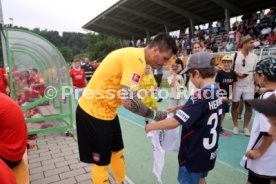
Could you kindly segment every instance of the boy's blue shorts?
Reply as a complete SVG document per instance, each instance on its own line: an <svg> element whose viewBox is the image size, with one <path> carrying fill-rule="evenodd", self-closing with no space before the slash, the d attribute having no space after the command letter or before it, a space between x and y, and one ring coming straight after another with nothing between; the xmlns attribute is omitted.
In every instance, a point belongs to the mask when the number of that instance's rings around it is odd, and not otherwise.
<svg viewBox="0 0 276 184"><path fill-rule="evenodd" d="M208 173L209 172L188 172L187 168L184 166L180 167L179 166L178 179L179 183L182 184L198 184L201 178L203 178L207 177Z"/></svg>

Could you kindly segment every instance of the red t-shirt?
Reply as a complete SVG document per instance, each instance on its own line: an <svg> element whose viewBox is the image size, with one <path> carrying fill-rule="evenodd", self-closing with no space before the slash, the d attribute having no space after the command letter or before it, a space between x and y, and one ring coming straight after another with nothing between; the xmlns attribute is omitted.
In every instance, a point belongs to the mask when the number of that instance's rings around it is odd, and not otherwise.
<svg viewBox="0 0 276 184"><path fill-rule="evenodd" d="M32 89L38 91L41 96L43 97L44 96L44 92L46 88L45 84L43 85L41 85L33 88L35 89ZM37 80L36 78L35 84L41 84L39 83L44 82L44 79L42 75L37 75Z"/></svg>
<svg viewBox="0 0 276 184"><path fill-rule="evenodd" d="M95 63L94 62L93 67L95 71L99 66L101 64L97 63Z"/></svg>
<svg viewBox="0 0 276 184"><path fill-rule="evenodd" d="M81 67L80 69L76 69L72 68L70 71L70 75L72 79L73 85L75 87L80 88L84 88L86 86L85 79L85 72Z"/></svg>
<svg viewBox="0 0 276 184"><path fill-rule="evenodd" d="M4 161L3 162L1 158L0 161L0 178L1 184L16 184L16 179L14 174L10 168L6 165Z"/></svg>
<svg viewBox="0 0 276 184"><path fill-rule="evenodd" d="M2 93L0 93L0 156L10 161L17 161L21 160L26 149L27 143L27 128L23 113L19 105L15 103L12 99Z"/></svg>
<svg viewBox="0 0 276 184"><path fill-rule="evenodd" d="M39 95L43 97L44 96L44 92L46 88L45 84L42 85L33 87L31 87L32 93L31 97L34 97ZM29 79L30 85L35 84L35 85L40 84L43 82L44 84L44 79L42 75L38 75L30 77L30 81Z"/></svg>
<svg viewBox="0 0 276 184"><path fill-rule="evenodd" d="M4 68L0 68L0 92L3 92L1 93L7 94L6 90L7 86L7 82L4 76L5 73L6 75L6 70Z"/></svg>
<svg viewBox="0 0 276 184"><path fill-rule="evenodd" d="M269 43L273 43L276 39L276 35L271 35L266 38Z"/></svg>

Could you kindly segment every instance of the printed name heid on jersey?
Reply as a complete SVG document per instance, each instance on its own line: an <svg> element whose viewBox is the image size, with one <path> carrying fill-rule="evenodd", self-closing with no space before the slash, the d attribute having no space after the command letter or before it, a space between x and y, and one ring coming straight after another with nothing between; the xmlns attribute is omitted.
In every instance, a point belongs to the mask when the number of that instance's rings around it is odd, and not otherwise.
<svg viewBox="0 0 276 184"><path fill-rule="evenodd" d="M218 108L222 103L222 99L221 98L208 102L209 106L209 110L213 110Z"/></svg>
<svg viewBox="0 0 276 184"><path fill-rule="evenodd" d="M187 122L190 117L190 116L183 111L181 110L179 110L176 115L184 122Z"/></svg>

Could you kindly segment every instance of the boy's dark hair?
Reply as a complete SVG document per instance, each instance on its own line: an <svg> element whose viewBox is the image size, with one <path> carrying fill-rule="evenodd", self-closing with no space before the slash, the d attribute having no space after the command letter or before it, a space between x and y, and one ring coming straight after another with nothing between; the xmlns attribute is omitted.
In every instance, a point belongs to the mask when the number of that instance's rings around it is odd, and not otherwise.
<svg viewBox="0 0 276 184"><path fill-rule="evenodd" d="M175 55L177 52L177 48L175 40L169 35L165 33L160 33L158 34L157 34L155 38L148 44L149 48L151 48L155 46L159 46L157 47L159 48L161 52L168 51L166 50L172 49L172 51Z"/></svg>
<svg viewBox="0 0 276 184"><path fill-rule="evenodd" d="M200 74L203 79L207 78L211 78L214 77L215 73L215 68L202 68L198 69L192 69L188 72L193 74L191 75L194 76L195 74L195 70L198 70Z"/></svg>
<svg viewBox="0 0 276 184"><path fill-rule="evenodd" d="M79 58L75 58L74 60L73 58L73 62L80 62L80 59Z"/></svg>
<svg viewBox="0 0 276 184"><path fill-rule="evenodd" d="M276 76L266 76L268 81L273 82L275 82L276 84Z"/></svg>
<svg viewBox="0 0 276 184"><path fill-rule="evenodd" d="M263 73L258 73L258 75L264 75L267 79L269 82L275 82L276 84L276 76L269 76Z"/></svg>
<svg viewBox="0 0 276 184"><path fill-rule="evenodd" d="M266 76L267 80L271 82L276 82L276 59L272 57L268 57L263 59L257 63L255 68L255 72L259 74L264 74L262 75Z"/></svg>
<svg viewBox="0 0 276 184"><path fill-rule="evenodd" d="M36 68L32 68L33 71L37 74L38 73L38 69Z"/></svg>
<svg viewBox="0 0 276 184"><path fill-rule="evenodd" d="M202 47L200 43L201 42L195 42L192 44L192 48L194 48L194 47L197 43L202 49Z"/></svg>

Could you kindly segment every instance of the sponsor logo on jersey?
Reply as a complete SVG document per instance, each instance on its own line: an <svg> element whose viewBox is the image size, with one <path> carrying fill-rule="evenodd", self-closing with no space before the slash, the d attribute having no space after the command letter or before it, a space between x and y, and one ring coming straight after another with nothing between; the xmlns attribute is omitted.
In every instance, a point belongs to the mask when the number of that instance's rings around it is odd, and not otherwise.
<svg viewBox="0 0 276 184"><path fill-rule="evenodd" d="M136 73L134 73L133 72L132 77L130 82L133 84L138 85L140 81L141 77L142 76Z"/></svg>
<svg viewBox="0 0 276 184"><path fill-rule="evenodd" d="M211 153L210 158L210 160L216 159L218 151L219 150L215 150L215 151Z"/></svg>
<svg viewBox="0 0 276 184"><path fill-rule="evenodd" d="M191 117L183 111L181 110L179 110L176 115L184 122L188 122L186 121Z"/></svg>

